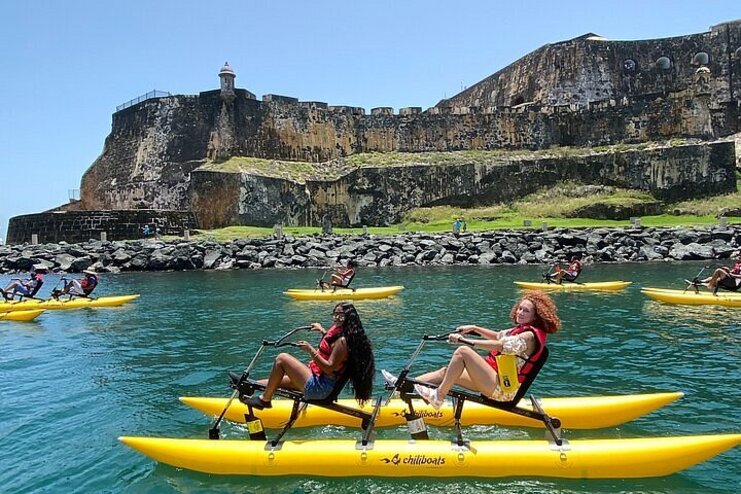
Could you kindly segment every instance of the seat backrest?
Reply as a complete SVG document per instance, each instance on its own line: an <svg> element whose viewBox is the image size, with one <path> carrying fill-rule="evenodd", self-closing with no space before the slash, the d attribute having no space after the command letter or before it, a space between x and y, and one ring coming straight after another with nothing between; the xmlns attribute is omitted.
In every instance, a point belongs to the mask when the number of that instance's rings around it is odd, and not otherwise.
<svg viewBox="0 0 741 494"><path fill-rule="evenodd" d="M522 399L544 365L549 355L549 350L547 346L544 345L540 358L534 363L532 368L526 377L524 382L520 386L514 398L508 403L514 406Z"/></svg>
<svg viewBox="0 0 741 494"><path fill-rule="evenodd" d="M349 278L345 286L349 286L353 280L357 272L357 270L354 270L352 275Z"/></svg>
<svg viewBox="0 0 741 494"><path fill-rule="evenodd" d="M335 385L330 394L325 398L321 400L310 400L313 401L328 402L332 402L336 401L349 380L349 372L345 372L335 383Z"/></svg>
<svg viewBox="0 0 741 494"><path fill-rule="evenodd" d="M29 295L31 296L29 297L33 297L37 294L44 282L45 281L38 279L40 280L37 280L35 287L32 289Z"/></svg>
<svg viewBox="0 0 741 494"><path fill-rule="evenodd" d="M349 286L357 273L357 269L355 269L352 274L344 285L339 285L344 288L350 287Z"/></svg>

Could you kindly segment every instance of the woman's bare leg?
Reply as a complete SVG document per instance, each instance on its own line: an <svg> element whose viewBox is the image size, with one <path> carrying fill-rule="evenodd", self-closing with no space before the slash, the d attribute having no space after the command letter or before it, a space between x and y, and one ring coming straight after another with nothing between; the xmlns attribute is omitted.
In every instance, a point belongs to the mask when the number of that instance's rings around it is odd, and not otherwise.
<svg viewBox="0 0 741 494"><path fill-rule="evenodd" d="M497 384L497 375L493 368L474 350L469 347L459 347L454 352L450 362L442 380L438 388L438 397L441 398L445 397L455 383L460 381L465 371L467 384L459 383L471 389L478 391L488 396L492 394Z"/></svg>
<svg viewBox="0 0 741 494"><path fill-rule="evenodd" d="M438 385L442 382L444 376L447 369L447 367L443 367L437 370L429 372L421 375L416 378L417 380L433 384Z"/></svg>
<svg viewBox="0 0 741 494"><path fill-rule="evenodd" d="M711 289L714 293L717 292L717 285L720 280L724 279L728 275L725 269L720 268L715 270L713 274L710 278L707 285L708 289Z"/></svg>
<svg viewBox="0 0 741 494"><path fill-rule="evenodd" d="M446 366L434 371L418 376L416 379L423 382L438 385L442 382L448 367ZM465 369L462 374L456 380L454 384L470 389L475 390L474 385Z"/></svg>
<svg viewBox="0 0 741 494"><path fill-rule="evenodd" d="M287 377L292 388L300 390L303 390L306 382L311 376L311 372L308 367L292 355L285 353L281 353L276 358L270 375L267 381L266 388L260 397L263 401L267 402L271 400L276 389L284 382L284 378Z"/></svg>

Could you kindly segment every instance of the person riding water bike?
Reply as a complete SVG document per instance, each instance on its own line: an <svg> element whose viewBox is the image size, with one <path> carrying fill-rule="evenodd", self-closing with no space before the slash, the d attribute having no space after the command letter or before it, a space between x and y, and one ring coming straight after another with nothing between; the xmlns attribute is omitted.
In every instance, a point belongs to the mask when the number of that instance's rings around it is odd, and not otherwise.
<svg viewBox="0 0 741 494"><path fill-rule="evenodd" d="M566 269L563 269L558 263L555 267L556 272L546 275L549 282L555 282L556 284L560 284L564 281L571 282L575 282L582 269L582 264L577 256L572 256L570 261Z"/></svg>
<svg viewBox="0 0 741 494"><path fill-rule="evenodd" d="M52 297L56 299L63 295L78 296L89 298L92 293L99 283L99 280L96 272L90 268L83 270L84 278L67 280L64 286L61 290L52 290Z"/></svg>
<svg viewBox="0 0 741 494"><path fill-rule="evenodd" d="M719 288L724 288L725 290L737 292L741 289L741 250L735 254L735 263L733 267L723 267L716 269L710 277L698 281L697 283L706 286L716 296Z"/></svg>
<svg viewBox="0 0 741 494"><path fill-rule="evenodd" d="M432 388L415 383L414 390L435 409L439 409L453 385L457 385L479 392L485 396L497 401L508 401L514 398L517 389L504 390L500 384L500 373L498 357L508 355L516 357L517 379L519 383L525 382L527 377L543 354L548 335L555 333L562 327L554 301L542 291L527 291L511 308L510 317L516 326L502 331L496 331L475 325L464 325L456 328L456 332L449 335L449 341L460 346L454 351L448 365L437 370L423 374L415 379L437 386ZM393 386L396 382L396 376L382 369L381 373L388 384ZM488 355L484 357L477 353L478 349L489 351ZM477 333L481 338L470 338Z"/></svg>
<svg viewBox="0 0 741 494"><path fill-rule="evenodd" d="M31 273L28 280L13 279L10 284L0 291L5 300L13 300L17 294L21 294L19 298L28 297L33 298L44 283L43 276L38 272L34 270Z"/></svg>
<svg viewBox="0 0 741 494"><path fill-rule="evenodd" d="M271 401L274 393L279 387L303 391L305 399L320 400L328 398L332 393L340 380L347 378L350 382L354 391L354 397L361 405L371 398L375 367L375 362L372 346L354 306L349 303L339 303L334 307L332 315L333 323L329 329L325 329L320 323L316 322L311 325L311 329L323 335L317 348L306 341L297 342L298 347L309 354L311 359L307 365L289 353L281 353L276 357L269 378L257 381L266 386L262 393L242 398L242 402L258 409L272 408Z"/></svg>
<svg viewBox="0 0 741 494"><path fill-rule="evenodd" d="M331 275L330 282L327 282L323 280L318 280L319 286L323 289L333 287L334 289L339 288L348 288L350 283L354 277L356 273L358 265L356 260L349 259L345 268L343 269L339 269Z"/></svg>

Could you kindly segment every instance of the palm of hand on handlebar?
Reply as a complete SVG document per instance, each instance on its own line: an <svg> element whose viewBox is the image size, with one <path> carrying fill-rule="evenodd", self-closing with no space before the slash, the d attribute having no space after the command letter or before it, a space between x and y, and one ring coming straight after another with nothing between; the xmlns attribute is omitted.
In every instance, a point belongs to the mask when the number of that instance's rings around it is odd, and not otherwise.
<svg viewBox="0 0 741 494"><path fill-rule="evenodd" d="M316 322L315 322L311 324L310 329L311 331L322 332L324 328L323 327L320 323Z"/></svg>

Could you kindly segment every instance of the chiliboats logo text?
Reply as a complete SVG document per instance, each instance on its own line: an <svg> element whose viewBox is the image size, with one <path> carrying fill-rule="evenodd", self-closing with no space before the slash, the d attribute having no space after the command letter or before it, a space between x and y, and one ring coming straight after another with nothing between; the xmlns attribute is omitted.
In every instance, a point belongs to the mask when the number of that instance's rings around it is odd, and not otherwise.
<svg viewBox="0 0 741 494"><path fill-rule="evenodd" d="M382 458L381 461L387 464L400 465L398 464L420 466L441 466L445 464L445 458L442 456L431 456L424 454L411 454L404 456L397 454L390 458Z"/></svg>
<svg viewBox="0 0 741 494"><path fill-rule="evenodd" d="M443 418L444 415L442 411L428 410L415 410L416 416L424 418ZM410 413L406 410L403 410L399 412L393 412L392 415L399 417L406 417Z"/></svg>

